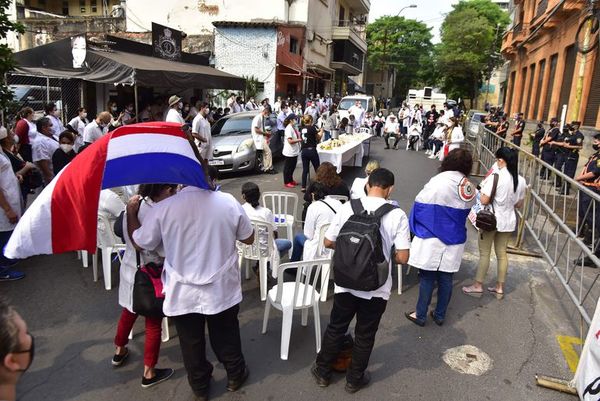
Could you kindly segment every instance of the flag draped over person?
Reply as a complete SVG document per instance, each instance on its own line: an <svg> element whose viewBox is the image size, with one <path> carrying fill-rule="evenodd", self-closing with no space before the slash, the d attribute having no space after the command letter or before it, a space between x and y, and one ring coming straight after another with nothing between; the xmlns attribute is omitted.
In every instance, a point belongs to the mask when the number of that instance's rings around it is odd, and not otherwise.
<svg viewBox="0 0 600 401"><path fill-rule="evenodd" d="M201 164L179 124L160 122L124 126L102 137L75 158L41 193L19 221L5 249L5 255L10 258L21 259L34 255L59 253L78 250L86 250L93 253L96 249L97 219L100 191L107 188L146 183L163 183L182 184L206 189L210 188Z"/></svg>

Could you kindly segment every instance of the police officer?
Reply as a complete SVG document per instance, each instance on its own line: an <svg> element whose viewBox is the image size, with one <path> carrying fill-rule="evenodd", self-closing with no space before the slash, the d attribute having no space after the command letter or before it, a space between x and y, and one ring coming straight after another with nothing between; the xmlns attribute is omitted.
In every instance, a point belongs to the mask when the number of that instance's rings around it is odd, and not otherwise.
<svg viewBox="0 0 600 401"><path fill-rule="evenodd" d="M496 128L496 134L502 138L505 139L509 128L509 123L505 114L501 118L501 119ZM503 146L502 144L499 146Z"/></svg>
<svg viewBox="0 0 600 401"><path fill-rule="evenodd" d="M569 135L569 128L568 124L563 127L563 129L557 136L554 141L549 144L555 148L555 159L554 168L564 173L564 167L567 157L567 150L564 146ZM561 177L557 176L555 184L557 189L561 187L562 183Z"/></svg>
<svg viewBox="0 0 600 401"><path fill-rule="evenodd" d="M520 147L524 129L525 129L525 122L523 118L523 113L518 113L517 117L515 121L515 126L512 135L512 140L513 144Z"/></svg>
<svg viewBox="0 0 600 401"><path fill-rule="evenodd" d="M550 165L554 165L556 157L556 147L551 144L559 136L560 132L558 125L558 118L552 118L550 122L550 129L546 133L540 144L543 148L542 147L541 159L545 162ZM541 173L541 177L544 179L548 179L549 175L545 168L542 168Z"/></svg>
<svg viewBox="0 0 600 401"><path fill-rule="evenodd" d="M532 134L531 133L532 145L532 154L537 157L539 157L540 153L540 143L543 138L544 138L545 134L545 130L543 121L540 121L537 126L537 127L536 131Z"/></svg>
<svg viewBox="0 0 600 401"><path fill-rule="evenodd" d="M564 165L564 174L571 178L574 178L579 158L579 151L583 148L584 136L579 130L581 123L578 121L573 121L569 126L569 134L565 139L563 147L566 151L566 159ZM565 195L569 195L570 185L565 182L560 192Z"/></svg>
<svg viewBox="0 0 600 401"><path fill-rule="evenodd" d="M584 242L591 243L591 230L593 226L596 232L595 238L598 234L600 219L600 213L594 211L592 206L593 198L581 190L579 197L579 221L578 234L582 235L584 231L586 232ZM600 134L596 134L593 138L593 148L595 152L589 159L582 172L575 180L594 192L600 195ZM585 257L583 261L584 265L591 267L596 267L595 263ZM600 252L597 246L594 253L598 256ZM579 265L582 261L580 259L574 262ZM594 226L594 214L596 222ZM596 205L597 209L600 205Z"/></svg>

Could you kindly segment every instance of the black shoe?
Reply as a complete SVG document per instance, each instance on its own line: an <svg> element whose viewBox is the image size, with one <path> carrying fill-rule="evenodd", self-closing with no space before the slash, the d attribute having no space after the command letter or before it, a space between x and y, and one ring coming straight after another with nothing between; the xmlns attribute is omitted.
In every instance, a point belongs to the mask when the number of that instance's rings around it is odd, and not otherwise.
<svg viewBox="0 0 600 401"><path fill-rule="evenodd" d="M444 322L444 320L437 319L435 316L435 315L434 311L430 311L430 316L435 323L439 326L442 326Z"/></svg>
<svg viewBox="0 0 600 401"><path fill-rule="evenodd" d="M127 348L125 348L125 352L126 351L124 354L120 355L115 354L113 357L111 362L114 367L118 367L122 366L126 359L128 358L129 352Z"/></svg>
<svg viewBox="0 0 600 401"><path fill-rule="evenodd" d="M424 327L426 322L418 320L416 317L412 317L411 314L414 312L405 312L405 317L412 322L421 327Z"/></svg>
<svg viewBox="0 0 600 401"><path fill-rule="evenodd" d="M390 149L390 147L386 147L383 149Z"/></svg>
<svg viewBox="0 0 600 401"><path fill-rule="evenodd" d="M311 368L311 373L316 382L319 387L326 387L330 384L330 380L323 377L319 374L317 368L316 363L313 363L313 364Z"/></svg>
<svg viewBox="0 0 600 401"><path fill-rule="evenodd" d="M357 392L368 385L371 379L370 373L366 370L363 374L362 378L360 379L358 383L353 383L347 382L345 386L345 391L351 394L352 394Z"/></svg>
<svg viewBox="0 0 600 401"><path fill-rule="evenodd" d="M592 268L597 268L598 266L588 257L584 257L583 260L581 258L574 260L573 264L574 263L576 265L581 265L583 261L583 266L589 267Z"/></svg>
<svg viewBox="0 0 600 401"><path fill-rule="evenodd" d="M170 378L174 374L174 370L170 368L164 369L155 369L155 376L150 379L143 377L142 380L142 385L141 383L142 388L148 388L152 386L156 385Z"/></svg>
<svg viewBox="0 0 600 401"><path fill-rule="evenodd" d="M245 366L243 371L240 376L236 379L229 379L226 387L227 391L234 392L240 389L247 379L249 375L249 370L247 366Z"/></svg>

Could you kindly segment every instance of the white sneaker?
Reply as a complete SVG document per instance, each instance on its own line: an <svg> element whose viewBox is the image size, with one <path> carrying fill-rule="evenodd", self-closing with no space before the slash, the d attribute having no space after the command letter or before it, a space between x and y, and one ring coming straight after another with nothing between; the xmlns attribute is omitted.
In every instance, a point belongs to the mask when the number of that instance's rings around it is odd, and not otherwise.
<svg viewBox="0 0 600 401"><path fill-rule="evenodd" d="M434 159L438 157L434 154L433 153L430 157L429 155L429 159Z"/></svg>

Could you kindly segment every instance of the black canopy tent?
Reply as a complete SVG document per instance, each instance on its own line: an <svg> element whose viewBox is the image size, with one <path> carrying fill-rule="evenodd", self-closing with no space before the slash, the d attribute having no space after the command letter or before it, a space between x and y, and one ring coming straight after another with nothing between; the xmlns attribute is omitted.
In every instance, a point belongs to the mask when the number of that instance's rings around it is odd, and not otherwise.
<svg viewBox="0 0 600 401"><path fill-rule="evenodd" d="M120 46L110 46L116 42L104 41L101 45L88 41L84 54L84 60L79 68L75 68L75 52L72 45L73 37L15 53L14 58L17 65L13 71L18 74L51 78L74 79L107 84L120 84L134 86L136 109L137 114L137 86L178 89L194 88L203 89L226 89L245 90L245 82L243 78L203 65L167 60L133 52L150 45L134 42L135 46L129 47L134 51L125 51L121 43L129 41L121 40ZM195 60L192 54L183 60Z"/></svg>

